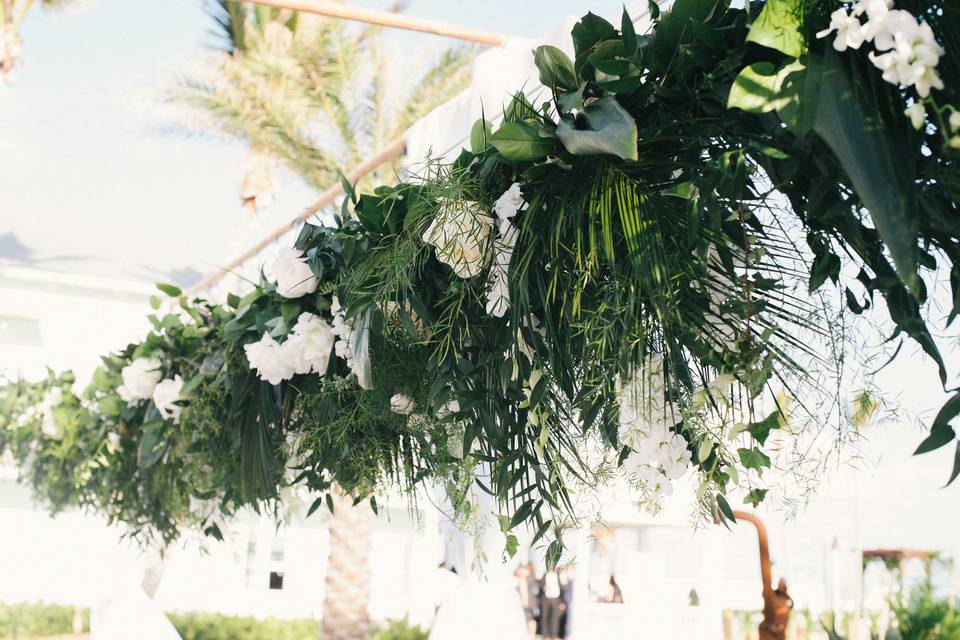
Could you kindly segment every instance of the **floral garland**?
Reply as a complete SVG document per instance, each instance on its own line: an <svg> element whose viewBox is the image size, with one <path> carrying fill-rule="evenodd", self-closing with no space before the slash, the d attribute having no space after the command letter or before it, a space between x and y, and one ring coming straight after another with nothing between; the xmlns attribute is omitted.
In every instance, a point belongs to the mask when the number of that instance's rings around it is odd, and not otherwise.
<svg viewBox="0 0 960 640"><path fill-rule="evenodd" d="M0 444L14 452L36 490L58 506L88 505L130 525L133 532L172 541L187 526L219 534L213 513L228 515L243 505L276 505L282 493L298 486L316 495L311 514L335 482L359 498L373 496L387 484L442 483L461 506L463 489L474 481L499 499L504 531L528 524L538 540L549 534L548 560L560 557L562 530L583 515L572 498L621 478L632 486L639 505L656 512L678 478L693 477L701 515L732 521L731 492L754 506L766 498L775 468L813 477L822 459L798 454L825 423L849 435L838 389L846 346L835 322L866 311L881 295L898 334L914 339L936 363L945 384L947 369L922 313L927 296L922 269L949 268L954 296L948 327L960 310L960 181L956 172L955 111L950 107L960 70L948 54L960 34L957 9L945 2L894 10L890 1L768 0L741 11L716 0L678 0L669 13L652 6L653 32L638 35L626 13L619 29L590 13L573 28L574 59L547 45L533 53L551 100L539 109L519 93L496 130L485 120L474 125L470 145L453 164L433 164L427 180L350 195L335 227L304 226L293 248L281 250L253 292L220 305L184 299L175 287L161 287L181 304L179 313L152 318L155 329L143 342L107 358L89 388L74 394L69 375L34 385L16 382L0 390ZM937 417L920 453L950 443L960 403L955 395ZM917 127L918 96L934 117ZM872 82L879 67L887 84ZM860 272L847 279L844 263Z"/></svg>

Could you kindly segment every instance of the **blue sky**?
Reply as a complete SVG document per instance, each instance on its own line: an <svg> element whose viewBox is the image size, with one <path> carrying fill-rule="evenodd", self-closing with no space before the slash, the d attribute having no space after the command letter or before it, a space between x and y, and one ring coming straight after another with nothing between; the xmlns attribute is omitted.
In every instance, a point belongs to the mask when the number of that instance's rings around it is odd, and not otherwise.
<svg viewBox="0 0 960 640"><path fill-rule="evenodd" d="M164 91L208 55L210 21L200 0L80 0L80 7L63 12L32 11L23 26L24 49L15 84L0 91L0 257L43 268L130 279L183 281L226 261L231 230L239 219L238 194L245 154L243 145L220 139L191 137L159 131ZM509 34L533 37L555 29L566 16L594 12L616 15L621 4L611 1L540 0L531 2L460 2L421 0L412 2L407 13ZM274 205L263 216L270 220L292 217L314 198L312 192L294 179L285 179ZM394 42L415 61L452 41L425 34L395 33ZM388 2L357 3L380 8Z"/></svg>

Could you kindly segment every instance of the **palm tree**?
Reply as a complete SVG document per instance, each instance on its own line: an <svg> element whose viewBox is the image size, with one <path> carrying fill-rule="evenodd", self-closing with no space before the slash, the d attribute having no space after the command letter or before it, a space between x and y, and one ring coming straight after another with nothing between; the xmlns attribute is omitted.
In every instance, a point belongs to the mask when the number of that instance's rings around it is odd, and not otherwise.
<svg viewBox="0 0 960 640"><path fill-rule="evenodd" d="M249 143L251 157L242 195L246 211L253 212L273 186L272 165L261 158L278 160L315 188L323 190L338 180L338 172L346 172L468 84L473 51L470 47L445 50L417 81L410 83L402 81L406 70L395 69L376 28L359 28L343 21L262 6L250 6L227 0L213 2L217 44L226 54L212 78L182 80L173 99L196 108L216 130L239 138ZM395 167L383 167L364 182L363 187L395 176Z"/></svg>
<svg viewBox="0 0 960 640"><path fill-rule="evenodd" d="M31 8L34 4L34 0L0 0L0 82L12 82L14 69L19 61L22 41L19 32L22 23ZM40 4L45 8L59 8L69 3L69 0L41 0Z"/></svg>
<svg viewBox="0 0 960 640"><path fill-rule="evenodd" d="M182 80L174 97L205 115L214 129L248 142L251 156L241 195L248 222L273 186L273 163L280 162L318 190L329 187L346 171L401 134L408 126L468 85L473 50L465 48L447 49L423 75L403 88L404 73L394 70L375 29L361 28L336 20L259 6L252 7L228 0L212 3L218 45L225 54L211 80ZM329 550L323 613L323 637L333 640L365 640L368 634L369 566L373 517L369 506L339 492L329 526ZM363 180L364 188L395 177L395 167L383 167Z"/></svg>

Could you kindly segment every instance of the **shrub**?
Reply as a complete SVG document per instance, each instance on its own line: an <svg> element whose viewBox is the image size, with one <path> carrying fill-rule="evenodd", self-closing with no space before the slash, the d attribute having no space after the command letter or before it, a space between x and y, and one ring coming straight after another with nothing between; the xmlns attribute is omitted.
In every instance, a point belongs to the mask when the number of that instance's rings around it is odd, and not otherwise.
<svg viewBox="0 0 960 640"><path fill-rule="evenodd" d="M318 623L309 619L284 620L274 619L259 620L251 617L230 616L212 613L196 612L168 613L167 616L184 640L312 640L321 638Z"/></svg>
<svg viewBox="0 0 960 640"><path fill-rule="evenodd" d="M929 585L916 588L907 600L892 603L892 610L897 620L900 634L903 640L960 640L960 613L945 600L935 598Z"/></svg>
<svg viewBox="0 0 960 640"><path fill-rule="evenodd" d="M371 640L427 640L429 636L429 632L423 629L418 625L411 625L406 619L388 621L375 627L372 631L370 637Z"/></svg>
<svg viewBox="0 0 960 640"><path fill-rule="evenodd" d="M75 607L71 605L62 605L39 603L15 603L13 604L0 604L0 637L46 636L72 633ZM89 610L83 609L83 631L89 630Z"/></svg>

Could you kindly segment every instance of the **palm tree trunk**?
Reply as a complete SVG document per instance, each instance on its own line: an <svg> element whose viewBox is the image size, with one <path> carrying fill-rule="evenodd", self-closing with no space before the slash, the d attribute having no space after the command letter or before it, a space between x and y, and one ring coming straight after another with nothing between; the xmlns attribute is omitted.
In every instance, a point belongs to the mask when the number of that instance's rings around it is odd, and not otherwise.
<svg viewBox="0 0 960 640"><path fill-rule="evenodd" d="M369 615L368 610L371 575L370 558L372 547L373 513L366 500L354 505L351 497L335 486L333 493L334 497L334 512L329 522L329 556L325 580L325 595L322 622L324 640L367 640L369 632Z"/></svg>

